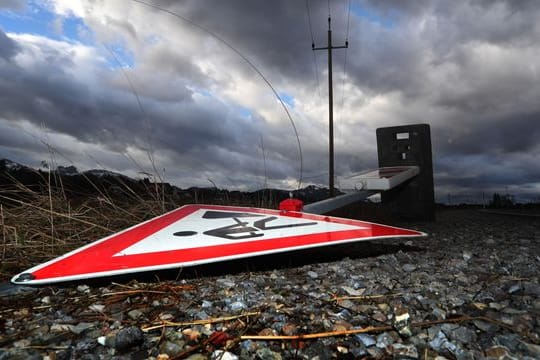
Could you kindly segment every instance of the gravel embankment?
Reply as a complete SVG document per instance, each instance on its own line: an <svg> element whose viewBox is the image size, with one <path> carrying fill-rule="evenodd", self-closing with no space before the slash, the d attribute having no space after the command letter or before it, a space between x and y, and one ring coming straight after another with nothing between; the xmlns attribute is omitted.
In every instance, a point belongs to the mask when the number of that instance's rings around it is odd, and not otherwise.
<svg viewBox="0 0 540 360"><path fill-rule="evenodd" d="M471 210L454 210L439 213L437 222L426 224L398 224L428 232L430 237L417 239L390 239L266 257L187 270L178 274L162 273L145 280L126 282L82 284L33 288L0 289L0 359L238 359L386 359L540 359L540 219L487 214ZM286 340L275 336L290 336Z"/></svg>

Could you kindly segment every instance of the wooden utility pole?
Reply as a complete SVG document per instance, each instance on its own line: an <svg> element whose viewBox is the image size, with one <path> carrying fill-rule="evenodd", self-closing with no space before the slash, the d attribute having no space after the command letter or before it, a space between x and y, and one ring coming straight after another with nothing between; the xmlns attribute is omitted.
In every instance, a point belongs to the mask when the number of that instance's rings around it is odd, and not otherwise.
<svg viewBox="0 0 540 360"><path fill-rule="evenodd" d="M329 98L329 185L330 197L334 197L334 143L333 120L333 101L332 68L332 49L348 48L348 41L346 41L344 46L332 46L331 18L328 16L328 42L326 47L315 47L315 43L312 43L312 50L328 50L328 76Z"/></svg>

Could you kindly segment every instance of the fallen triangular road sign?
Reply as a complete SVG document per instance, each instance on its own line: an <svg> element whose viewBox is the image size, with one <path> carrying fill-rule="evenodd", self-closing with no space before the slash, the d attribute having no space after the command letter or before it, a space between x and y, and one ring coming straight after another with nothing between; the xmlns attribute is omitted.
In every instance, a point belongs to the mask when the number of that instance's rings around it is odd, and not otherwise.
<svg viewBox="0 0 540 360"><path fill-rule="evenodd" d="M421 232L366 222L291 211L282 211L253 208L204 205L187 205L180 208L89 244L48 262L34 267L13 277L11 281L17 284L43 284L115 275L196 265L321 246L380 238L426 236Z"/></svg>

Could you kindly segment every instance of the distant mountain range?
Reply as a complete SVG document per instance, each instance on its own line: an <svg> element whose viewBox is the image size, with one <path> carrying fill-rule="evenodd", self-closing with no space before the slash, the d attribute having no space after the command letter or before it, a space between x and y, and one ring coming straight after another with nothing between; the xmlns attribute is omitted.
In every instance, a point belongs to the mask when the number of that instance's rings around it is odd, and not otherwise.
<svg viewBox="0 0 540 360"><path fill-rule="evenodd" d="M182 189L168 183L152 182L149 178L135 179L116 172L100 169L94 169L81 172L74 166L59 166L54 169L36 169L5 159L0 159L0 191L20 190L25 189L29 191L40 193L48 193L49 190L60 191L69 199L105 196L118 200L136 197L144 199L150 199L163 198L179 204L186 203L215 203L235 205L248 204L274 208L281 201L289 197L290 191L277 189L263 189L251 192L230 191L225 189L192 187L187 189ZM302 200L307 203L323 200L329 196L328 189L311 185L299 190L292 191L293 196Z"/></svg>

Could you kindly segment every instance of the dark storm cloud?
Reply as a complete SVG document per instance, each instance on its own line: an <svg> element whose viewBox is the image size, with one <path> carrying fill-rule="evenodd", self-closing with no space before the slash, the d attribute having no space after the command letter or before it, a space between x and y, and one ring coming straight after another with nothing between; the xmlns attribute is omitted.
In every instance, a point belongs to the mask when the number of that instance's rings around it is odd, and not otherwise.
<svg viewBox="0 0 540 360"><path fill-rule="evenodd" d="M470 121L461 128L454 130L449 129L442 126L433 131L434 146L439 153L451 155L462 155L520 153L528 153L535 150L540 151L538 139L540 138L540 126L536 125L540 117L540 113L524 114L517 112L506 117L487 119L477 119L477 121Z"/></svg>
<svg viewBox="0 0 540 360"><path fill-rule="evenodd" d="M0 58L4 59L4 60L8 61L18 52L18 48L17 44L6 35L4 31L0 27Z"/></svg>
<svg viewBox="0 0 540 360"><path fill-rule="evenodd" d="M351 50L352 54L349 61L350 74L358 85L373 94L377 94L395 91L400 91L409 96L417 96L419 92L423 91L422 86L424 71L422 58L424 50L422 44L415 39L408 38L406 34L398 34L384 30L374 30L370 36L363 39L361 50Z"/></svg>
<svg viewBox="0 0 540 360"><path fill-rule="evenodd" d="M156 125L152 127L154 136L160 147L181 152L186 152L211 146L227 148L231 151L245 151L243 147L257 141L257 137L253 127L235 115L232 117L224 115L232 111L223 104L209 100L205 102L183 106L182 111L175 115L173 110L164 115Z"/></svg>
<svg viewBox="0 0 540 360"><path fill-rule="evenodd" d="M0 84L0 92L1 116L12 119L27 118L52 130L71 135L86 142L100 143L119 151L124 151L130 144L147 148L145 132L149 130L158 141L154 146L180 152L184 152L211 144L215 146L228 146L233 148L239 139L238 134L249 137L249 131L241 130L241 122L236 119L223 120L222 114L227 113L227 109L212 101L202 104L194 104L190 97L186 102L177 102L171 105L154 100L143 105L144 113L139 109L132 94L128 93L119 94L107 89L107 94L97 94L85 84L79 84L69 80L69 76L61 71L56 72L48 70L49 77L38 76L9 72Z"/></svg>
<svg viewBox="0 0 540 360"><path fill-rule="evenodd" d="M429 0L412 0L408 1L390 0L364 0L360 2L361 6L365 6L373 9L380 13L383 16L395 18L409 18L412 16L416 16L425 12L433 5L433 1Z"/></svg>
<svg viewBox="0 0 540 360"><path fill-rule="evenodd" d="M57 64L41 65L35 73L26 71L14 65L9 69L3 69L3 78L0 84L0 116L15 121L19 119L26 119L37 124L43 124L52 130L73 135L87 141L97 140L95 134L105 124L109 124L114 117L115 111L111 112L106 110L106 103L99 103L87 85L77 83L64 71L66 67L61 67ZM119 116L116 120L126 120Z"/></svg>
<svg viewBox="0 0 540 360"><path fill-rule="evenodd" d="M154 1L156 5L174 12L207 29L226 41L259 67L264 74L273 74L269 78L274 79L278 76L294 80L299 79L314 79L310 31L309 32L307 9L304 1L244 1L240 0L226 1L213 0L209 1L189 1L180 3L172 1ZM309 5L315 40L317 46L325 46L327 37L327 19L328 13L326 1L312 0ZM342 37L340 42L344 42L344 23L346 19L345 4L337 3L332 5L335 16L340 18L334 33ZM195 27L191 27L192 32L209 36ZM158 12L159 16L169 16L165 13ZM179 23L186 24L181 19Z"/></svg>
<svg viewBox="0 0 540 360"><path fill-rule="evenodd" d="M506 186L511 186L517 188L524 187L530 187L531 184L537 183L540 176L540 169L536 163L536 156L532 155L523 157L518 154L514 155L496 154L480 154L468 157L464 157L460 155L452 156L448 156L438 161L437 167L437 171L438 186L458 189L462 189L466 191L499 191Z"/></svg>
<svg viewBox="0 0 540 360"><path fill-rule="evenodd" d="M0 9L16 10L20 10L24 9L26 5L26 1L24 0L0 0Z"/></svg>

